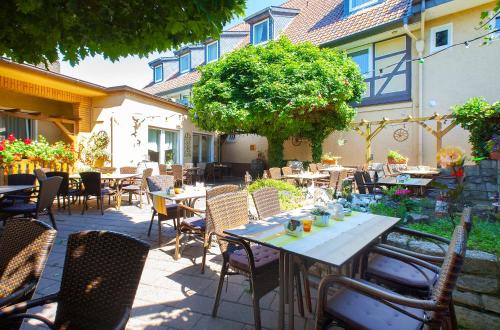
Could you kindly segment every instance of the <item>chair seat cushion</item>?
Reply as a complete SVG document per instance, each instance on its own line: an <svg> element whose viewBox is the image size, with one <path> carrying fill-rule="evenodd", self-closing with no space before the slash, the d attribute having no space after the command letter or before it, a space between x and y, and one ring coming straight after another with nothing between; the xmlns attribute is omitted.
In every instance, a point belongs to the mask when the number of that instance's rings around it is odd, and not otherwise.
<svg viewBox="0 0 500 330"><path fill-rule="evenodd" d="M19 214L28 213L32 213L36 212L36 204L32 203L27 203L17 202L11 206L9 206L2 208L2 212Z"/></svg>
<svg viewBox="0 0 500 330"><path fill-rule="evenodd" d="M250 246L254 257L254 261L256 270L263 269L268 267L272 267L277 265L279 261L279 251L274 249L259 245ZM249 265L247 255L244 249L239 249L231 252L229 259L229 263L232 267L246 271L249 271Z"/></svg>
<svg viewBox="0 0 500 330"><path fill-rule="evenodd" d="M104 195L113 194L115 192L114 189L112 189L108 187L101 189L101 194Z"/></svg>
<svg viewBox="0 0 500 330"><path fill-rule="evenodd" d="M185 227L188 229L192 229L197 230L204 231L206 227L206 222L205 218L198 217L194 216L196 217L191 217L183 219L181 222L181 226Z"/></svg>
<svg viewBox="0 0 500 330"><path fill-rule="evenodd" d="M347 324L348 328L365 329L403 329L407 330L420 329L422 326L422 322L396 310L381 302L375 299L347 288L342 288L333 295L328 301L325 308L328 314L341 321ZM420 318L424 318L424 310L413 308L395 304L394 305ZM384 291L388 290L372 283L363 281L365 283Z"/></svg>
<svg viewBox="0 0 500 330"><path fill-rule="evenodd" d="M133 191L140 190L140 186L136 185L132 185L134 184L130 185L129 185L122 187L122 190Z"/></svg>
<svg viewBox="0 0 500 330"><path fill-rule="evenodd" d="M424 290L429 289L429 285L433 285L436 281L438 275L434 272L426 268L416 265L411 265L397 259L381 255L377 255L369 262L366 273L370 276L374 276L401 285Z"/></svg>

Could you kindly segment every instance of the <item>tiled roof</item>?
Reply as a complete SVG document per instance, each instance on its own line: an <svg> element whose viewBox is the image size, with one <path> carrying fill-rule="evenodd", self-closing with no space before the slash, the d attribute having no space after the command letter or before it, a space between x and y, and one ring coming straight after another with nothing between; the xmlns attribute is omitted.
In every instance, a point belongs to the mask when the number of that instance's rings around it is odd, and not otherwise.
<svg viewBox="0 0 500 330"><path fill-rule="evenodd" d="M318 0L314 1L300 0L290 0L281 6L300 9L300 12L293 20L285 30L283 34L287 35L293 42L309 41L317 45L319 45L345 37L378 26L403 18L409 7L410 0L386 0L377 5L363 9L348 16L344 15L344 0Z"/></svg>
<svg viewBox="0 0 500 330"><path fill-rule="evenodd" d="M281 5L281 7L299 9L298 13L282 33L295 42L309 41L317 45L321 45L333 41L388 23L394 22L401 19L406 15L413 0L386 0L376 5L358 11L348 16L344 16L344 0L290 0ZM175 75L161 83L148 85L144 90L151 93L158 93L177 88L191 85L199 79L199 74L197 70L183 75ZM225 31L249 31L250 27L247 23L241 22ZM248 35L234 49L242 48L251 41Z"/></svg>
<svg viewBox="0 0 500 330"><path fill-rule="evenodd" d="M163 80L165 81L155 84L151 83L142 90L152 94L159 94L165 91L173 90L179 88L186 86L190 86L200 79L200 75L199 71L194 70L192 71L181 75L177 74L168 80Z"/></svg>

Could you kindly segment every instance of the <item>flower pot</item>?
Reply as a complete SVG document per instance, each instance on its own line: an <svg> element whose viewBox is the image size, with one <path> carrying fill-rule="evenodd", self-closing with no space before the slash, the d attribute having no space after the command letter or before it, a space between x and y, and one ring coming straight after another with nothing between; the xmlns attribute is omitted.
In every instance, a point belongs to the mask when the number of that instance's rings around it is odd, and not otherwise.
<svg viewBox="0 0 500 330"><path fill-rule="evenodd" d="M337 165L337 159L326 159L322 160L323 165L324 164L331 165Z"/></svg>
<svg viewBox="0 0 500 330"><path fill-rule="evenodd" d="M493 151L491 152L490 153L490 159L495 160L500 160L500 152L496 151L495 152Z"/></svg>
<svg viewBox="0 0 500 330"><path fill-rule="evenodd" d="M388 165L389 164L407 164L407 160L405 159L401 160L397 160L392 158L387 158Z"/></svg>
<svg viewBox="0 0 500 330"><path fill-rule="evenodd" d="M329 225L330 214L326 214L328 215L316 215L315 218L315 222L314 224L319 227L325 227Z"/></svg>

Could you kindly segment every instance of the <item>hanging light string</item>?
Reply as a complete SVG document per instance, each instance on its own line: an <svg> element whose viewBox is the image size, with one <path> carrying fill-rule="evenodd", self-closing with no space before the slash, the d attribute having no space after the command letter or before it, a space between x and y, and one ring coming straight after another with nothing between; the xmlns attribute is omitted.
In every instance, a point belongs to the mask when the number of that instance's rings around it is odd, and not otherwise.
<svg viewBox="0 0 500 330"><path fill-rule="evenodd" d="M480 39L482 39L486 37L491 34L496 34L494 33L500 32L500 28L495 30L487 33L472 39L457 43L451 45L438 51L434 52L422 57L405 60L404 63L409 63L413 62L418 61L421 63L423 63L425 59L431 57L447 50L454 47L463 45L467 48L469 48L470 44ZM383 75L383 71L390 68L394 67L400 64L400 62L397 62L378 69L381 75L382 73ZM363 75L368 74L375 73L376 69L363 73Z"/></svg>

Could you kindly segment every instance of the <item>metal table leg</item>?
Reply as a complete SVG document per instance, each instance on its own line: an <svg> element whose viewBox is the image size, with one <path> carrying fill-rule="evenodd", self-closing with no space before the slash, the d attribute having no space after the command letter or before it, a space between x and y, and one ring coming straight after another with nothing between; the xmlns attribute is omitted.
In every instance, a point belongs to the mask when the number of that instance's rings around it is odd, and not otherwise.
<svg viewBox="0 0 500 330"><path fill-rule="evenodd" d="M279 321L278 328L279 330L283 330L284 328L285 305L285 253L282 251L280 251L279 260Z"/></svg>
<svg viewBox="0 0 500 330"><path fill-rule="evenodd" d="M288 301L288 329L293 330L294 328L294 282L293 275L294 271L293 256L292 254L287 254L287 263L288 281L287 285L288 285L287 295Z"/></svg>

